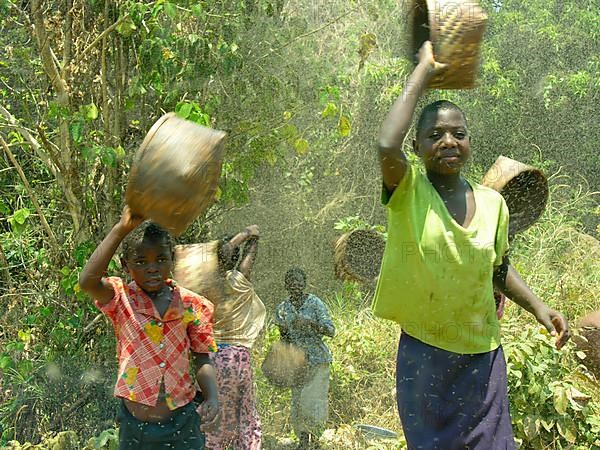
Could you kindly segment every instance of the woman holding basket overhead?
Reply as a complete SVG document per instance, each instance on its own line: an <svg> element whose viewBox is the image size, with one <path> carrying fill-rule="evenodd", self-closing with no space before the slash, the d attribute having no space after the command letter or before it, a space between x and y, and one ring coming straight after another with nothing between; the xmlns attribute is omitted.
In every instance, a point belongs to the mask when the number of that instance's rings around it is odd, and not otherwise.
<svg viewBox="0 0 600 450"><path fill-rule="evenodd" d="M221 291L219 298L210 298L215 304L214 322L213 329L219 352L212 355L211 359L216 371L219 399L222 410L222 419L219 429L206 435L207 450L257 450L261 448L261 424L257 410L251 363L251 349L263 327L266 313L264 305L256 293L250 279L251 272L258 249L259 231L257 226L253 225L234 236L227 236L220 240L217 246L218 268Z"/></svg>
<svg viewBox="0 0 600 450"><path fill-rule="evenodd" d="M413 149L422 161L425 171L410 163L402 150L402 145L410 127L417 102L431 78L446 68L434 60L431 42L427 41L420 49L419 60L404 89L385 119L379 136L379 156L383 181L382 200L388 211L388 237L374 303L374 311L377 316L398 322L402 328L398 351L396 380L398 409L409 449L457 449L506 450L515 448L508 402L506 365L500 339L500 328L494 300L494 287L528 311L556 337L556 347L561 348L569 338L569 327L564 317L544 304L529 288L508 261L508 210L502 196L494 190L466 181L461 172L471 153L469 132L464 114L459 107L449 101L438 101L425 107L417 122Z"/></svg>

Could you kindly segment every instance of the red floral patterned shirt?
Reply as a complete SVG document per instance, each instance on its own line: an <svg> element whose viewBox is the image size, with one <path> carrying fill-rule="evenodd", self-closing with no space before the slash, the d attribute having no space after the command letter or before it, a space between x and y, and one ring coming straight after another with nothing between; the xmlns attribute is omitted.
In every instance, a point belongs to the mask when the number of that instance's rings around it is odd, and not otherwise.
<svg viewBox="0 0 600 450"><path fill-rule="evenodd" d="M186 289L176 286L173 280L166 281L174 289L171 302L163 317L159 315L151 299L133 282L126 286L120 277L110 277L105 279L113 286L115 295L109 303L102 305L96 301L96 305L113 323L117 341L117 355L119 363L118 377L113 395L150 406L156 406L161 384L164 380L166 402L171 410L184 406L194 398L197 388L190 374L190 351L197 353L216 352L216 346L212 335L213 305L206 299Z"/></svg>

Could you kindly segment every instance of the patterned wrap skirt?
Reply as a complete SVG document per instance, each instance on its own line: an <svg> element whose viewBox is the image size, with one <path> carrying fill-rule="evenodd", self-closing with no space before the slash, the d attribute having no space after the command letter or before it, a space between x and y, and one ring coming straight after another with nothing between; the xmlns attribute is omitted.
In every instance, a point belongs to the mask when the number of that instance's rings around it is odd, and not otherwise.
<svg viewBox="0 0 600 450"><path fill-rule="evenodd" d="M218 352L209 354L216 371L219 401L221 410L221 423L217 432L206 433L206 449L211 450L259 450L261 446L261 424L257 409L251 362L251 350L243 346L219 344Z"/></svg>
<svg viewBox="0 0 600 450"><path fill-rule="evenodd" d="M398 410L409 450L515 450L515 445L509 408L506 365L502 346L491 352L479 354L457 354L428 345L402 332L400 339L397 357L396 383Z"/></svg>

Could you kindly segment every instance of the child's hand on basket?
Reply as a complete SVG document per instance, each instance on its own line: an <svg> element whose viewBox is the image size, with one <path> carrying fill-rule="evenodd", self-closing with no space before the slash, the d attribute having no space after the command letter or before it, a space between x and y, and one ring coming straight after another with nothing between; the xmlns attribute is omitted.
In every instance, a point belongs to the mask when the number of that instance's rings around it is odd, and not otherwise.
<svg viewBox="0 0 600 450"><path fill-rule="evenodd" d="M421 47L418 54L419 64L427 66L432 73L435 74L442 71L447 68L447 64L440 63L435 60L433 50L433 46L431 41L425 41Z"/></svg>
<svg viewBox="0 0 600 450"><path fill-rule="evenodd" d="M208 399L203 401L198 408L198 412L201 418L201 423L200 430L205 433L208 432L213 432L218 430L221 421L221 417L218 402L216 399Z"/></svg>
<svg viewBox="0 0 600 450"><path fill-rule="evenodd" d="M143 216L135 214L127 204L123 209L121 217L119 221L119 225L128 233L133 230L142 223L145 219Z"/></svg>

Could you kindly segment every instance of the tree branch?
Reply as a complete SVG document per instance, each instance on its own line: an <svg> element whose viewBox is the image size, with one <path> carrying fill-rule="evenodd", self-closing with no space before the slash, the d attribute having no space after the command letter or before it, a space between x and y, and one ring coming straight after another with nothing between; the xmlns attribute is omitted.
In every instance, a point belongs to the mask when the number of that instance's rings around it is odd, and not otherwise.
<svg viewBox="0 0 600 450"><path fill-rule="evenodd" d="M28 129L19 124L17 120L7 109L0 105L0 114L5 117L9 124L17 130L25 139L32 148L34 152L50 170L55 177L57 177L59 172L57 166L52 159L44 150L37 140L32 136Z"/></svg>
<svg viewBox="0 0 600 450"><path fill-rule="evenodd" d="M40 218L41 223L49 238L54 251L58 254L59 246L55 236L46 219L40 206L36 196L27 179L21 167L5 141L0 134L0 143L9 159L17 171L21 179Z"/></svg>
<svg viewBox="0 0 600 450"><path fill-rule="evenodd" d="M66 105L63 98L68 95L68 91L66 82L61 76L55 61L56 58L49 44L49 38L46 32L42 8L42 0L31 0L31 8L32 12L34 33L37 40L41 58L44 69L57 93L60 103Z"/></svg>
<svg viewBox="0 0 600 450"><path fill-rule="evenodd" d="M321 26L317 28L304 33L295 37L289 41L282 45L274 49L270 49L270 51L257 59L253 62L256 62L267 57L276 52L277 52L290 45L294 42L301 39L316 33L326 28L339 21L345 17L358 10L358 6L349 10L344 13Z"/></svg>
<svg viewBox="0 0 600 450"><path fill-rule="evenodd" d="M79 64L83 59L88 52L99 43L110 33L120 25L125 19L129 17L128 12L121 17L117 21L107 28L95 38L93 42L87 46L84 50L77 54L74 63L75 66Z"/></svg>

